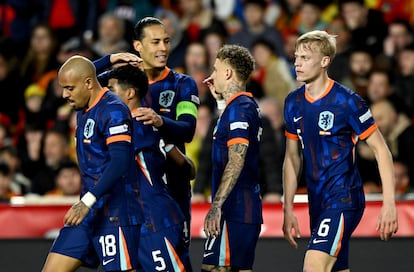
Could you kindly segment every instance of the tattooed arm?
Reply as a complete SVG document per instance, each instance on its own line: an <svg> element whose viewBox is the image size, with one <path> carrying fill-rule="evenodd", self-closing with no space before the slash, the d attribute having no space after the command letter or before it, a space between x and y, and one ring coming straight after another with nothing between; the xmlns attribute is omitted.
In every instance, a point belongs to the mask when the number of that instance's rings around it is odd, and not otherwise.
<svg viewBox="0 0 414 272"><path fill-rule="evenodd" d="M229 159L224 170L220 185L215 196L208 213L205 219L204 226L205 232L207 236L216 236L220 234L220 230L221 208L223 204L234 187L238 179L245 162L245 158L247 151L248 145L244 144L234 144L229 147L229 153L228 155Z"/></svg>

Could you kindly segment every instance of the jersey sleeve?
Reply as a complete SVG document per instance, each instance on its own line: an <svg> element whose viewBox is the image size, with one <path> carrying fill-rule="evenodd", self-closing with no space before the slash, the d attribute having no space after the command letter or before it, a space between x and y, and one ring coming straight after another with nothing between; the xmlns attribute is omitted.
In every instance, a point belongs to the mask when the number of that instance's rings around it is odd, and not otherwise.
<svg viewBox="0 0 414 272"><path fill-rule="evenodd" d="M104 136L105 134L106 144L108 145L115 142L120 142L122 141L131 142L132 136L132 122L130 114L127 108L120 104L109 104L102 113L102 117L101 119L104 123L102 127Z"/></svg>
<svg viewBox="0 0 414 272"><path fill-rule="evenodd" d="M230 111L228 115L229 116L228 125L229 136L227 140L227 146L229 147L235 144L249 144L249 138L251 126L251 123L253 119L252 113L252 109L247 106L241 105L237 105L237 108L233 107L229 109Z"/></svg>
<svg viewBox="0 0 414 272"><path fill-rule="evenodd" d="M289 95L285 100L284 110L285 128L285 136L289 139L293 140L297 140L299 139L296 133L296 130L294 126L293 117L293 106L294 104L292 102L291 95Z"/></svg>
<svg viewBox="0 0 414 272"><path fill-rule="evenodd" d="M353 94L348 101L349 106L350 110L349 117L349 122L356 134L362 140L364 140L370 136L377 128L377 126L374 120L370 110L366 102L357 94Z"/></svg>

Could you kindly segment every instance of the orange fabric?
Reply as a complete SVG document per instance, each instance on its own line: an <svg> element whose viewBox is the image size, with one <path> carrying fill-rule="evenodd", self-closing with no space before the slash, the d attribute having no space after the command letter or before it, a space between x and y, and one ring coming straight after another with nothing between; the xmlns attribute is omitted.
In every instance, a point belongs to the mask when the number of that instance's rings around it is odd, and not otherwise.
<svg viewBox="0 0 414 272"><path fill-rule="evenodd" d="M131 142L131 136L127 135L115 135L117 136L108 137L106 140L107 145L111 143L116 142L124 141Z"/></svg>
<svg viewBox="0 0 414 272"><path fill-rule="evenodd" d="M227 142L227 146L230 147L231 145L238 144L249 144L249 143L248 139L242 138L235 138L233 139L232 139Z"/></svg>
<svg viewBox="0 0 414 272"><path fill-rule="evenodd" d="M359 136L361 140L363 140L367 138L378 128L376 124L373 124L372 126L365 131L360 135Z"/></svg>

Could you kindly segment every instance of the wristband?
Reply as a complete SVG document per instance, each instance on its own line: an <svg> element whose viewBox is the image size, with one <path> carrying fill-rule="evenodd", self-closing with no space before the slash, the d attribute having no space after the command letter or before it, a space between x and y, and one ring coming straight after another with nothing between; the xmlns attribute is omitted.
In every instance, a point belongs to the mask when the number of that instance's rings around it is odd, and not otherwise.
<svg viewBox="0 0 414 272"><path fill-rule="evenodd" d="M96 198L91 192L87 192L81 199L82 202L89 208L91 208L94 204L96 202Z"/></svg>
<svg viewBox="0 0 414 272"><path fill-rule="evenodd" d="M174 144L166 144L164 147L165 152L167 153L171 151L172 149L173 147L174 149Z"/></svg>
<svg viewBox="0 0 414 272"><path fill-rule="evenodd" d="M217 104L217 108L220 110L223 110L225 108L226 104L225 100L223 99L219 99L221 100L216 100Z"/></svg>

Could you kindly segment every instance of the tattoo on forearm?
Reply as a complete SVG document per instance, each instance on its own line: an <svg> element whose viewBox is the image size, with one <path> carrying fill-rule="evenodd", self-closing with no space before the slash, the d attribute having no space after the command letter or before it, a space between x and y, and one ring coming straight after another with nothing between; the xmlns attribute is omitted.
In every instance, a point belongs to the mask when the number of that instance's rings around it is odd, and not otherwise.
<svg viewBox="0 0 414 272"><path fill-rule="evenodd" d="M247 151L248 146L245 144L236 144L229 147L229 160L224 171L221 181L221 184L217 192L216 196L214 200L214 204L221 206L234 187L237 181L241 171L244 165L244 162Z"/></svg>

